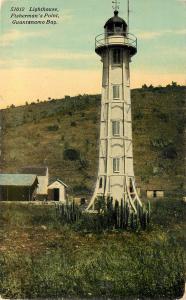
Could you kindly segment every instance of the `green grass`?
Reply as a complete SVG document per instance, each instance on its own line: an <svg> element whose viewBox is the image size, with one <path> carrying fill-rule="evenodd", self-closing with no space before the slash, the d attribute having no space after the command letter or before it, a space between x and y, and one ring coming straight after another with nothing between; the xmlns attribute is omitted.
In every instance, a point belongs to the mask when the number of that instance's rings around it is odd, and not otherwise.
<svg viewBox="0 0 186 300"><path fill-rule="evenodd" d="M38 298L79 297L92 298L107 297L125 299L133 298L175 299L183 294L185 267L184 249L186 245L184 216L186 211L186 204L177 199L166 199L152 203L152 218L150 227L145 231L134 232L128 231L104 231L98 234L75 231L72 226L62 225L60 219L56 218L54 206L38 206L24 205L12 203L0 203L0 295L9 298Z"/></svg>

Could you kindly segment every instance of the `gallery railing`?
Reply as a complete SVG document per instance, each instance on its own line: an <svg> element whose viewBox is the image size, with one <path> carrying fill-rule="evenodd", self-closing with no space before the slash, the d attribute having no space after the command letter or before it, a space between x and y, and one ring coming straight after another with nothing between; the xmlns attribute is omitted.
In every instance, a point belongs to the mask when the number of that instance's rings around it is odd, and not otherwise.
<svg viewBox="0 0 186 300"><path fill-rule="evenodd" d="M107 46L112 46L116 45L126 46L130 48L133 48L136 53L137 51L137 38L132 34L124 32L115 33L111 32L106 32L108 33L99 34L101 35L96 36L95 41L95 49L99 51L99 47L100 48Z"/></svg>

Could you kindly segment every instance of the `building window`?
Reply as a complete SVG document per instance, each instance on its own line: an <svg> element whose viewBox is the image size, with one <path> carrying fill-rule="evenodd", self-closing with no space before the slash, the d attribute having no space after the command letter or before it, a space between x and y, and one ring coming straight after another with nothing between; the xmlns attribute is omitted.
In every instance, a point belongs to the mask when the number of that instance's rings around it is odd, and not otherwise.
<svg viewBox="0 0 186 300"><path fill-rule="evenodd" d="M120 134L120 122L118 121L113 121L112 124L112 132L113 136L119 136Z"/></svg>
<svg viewBox="0 0 186 300"><path fill-rule="evenodd" d="M119 89L119 85L114 85L113 88L113 99L119 99L120 94L119 91L120 93Z"/></svg>
<svg viewBox="0 0 186 300"><path fill-rule="evenodd" d="M121 62L121 50L119 49L114 49L113 52L113 64L120 64Z"/></svg>
<svg viewBox="0 0 186 300"><path fill-rule="evenodd" d="M153 197L156 198L157 198L157 191L154 190L153 193Z"/></svg>
<svg viewBox="0 0 186 300"><path fill-rule="evenodd" d="M113 171L114 173L118 173L120 170L120 159L118 158L113 158Z"/></svg>

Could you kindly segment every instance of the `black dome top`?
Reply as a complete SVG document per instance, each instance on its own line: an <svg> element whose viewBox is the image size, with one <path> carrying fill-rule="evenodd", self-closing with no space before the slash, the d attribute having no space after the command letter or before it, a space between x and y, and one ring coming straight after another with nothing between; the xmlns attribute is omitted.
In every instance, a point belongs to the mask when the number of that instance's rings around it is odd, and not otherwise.
<svg viewBox="0 0 186 300"><path fill-rule="evenodd" d="M108 20L105 24L104 28L106 28L112 26L114 24L122 26L121 25L123 24L124 31L127 27L127 24L123 19L118 16L118 12L116 9L114 12L114 16Z"/></svg>

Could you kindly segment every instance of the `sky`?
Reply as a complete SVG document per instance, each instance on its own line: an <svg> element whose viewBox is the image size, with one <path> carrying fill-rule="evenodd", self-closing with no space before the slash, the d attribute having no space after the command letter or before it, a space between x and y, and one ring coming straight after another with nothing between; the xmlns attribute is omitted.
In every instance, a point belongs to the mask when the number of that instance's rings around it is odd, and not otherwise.
<svg viewBox="0 0 186 300"><path fill-rule="evenodd" d="M49 98L61 98L65 95L92 94L101 92L102 63L94 50L95 42L95 36L103 32L103 27L108 18L113 15L112 0L34 0L0 0L0 109L12 104L18 105L38 100L44 100ZM186 0L130 0L130 32L136 35L138 39L138 53L132 58L131 69L131 88L141 87L144 83L164 86L174 81L180 84L186 84L185 72L186 68ZM11 7L25 7L25 15L30 7L57 7L60 11L60 17L57 25L28 25L12 24L11 13ZM120 0L119 15L127 21L127 0Z"/></svg>

